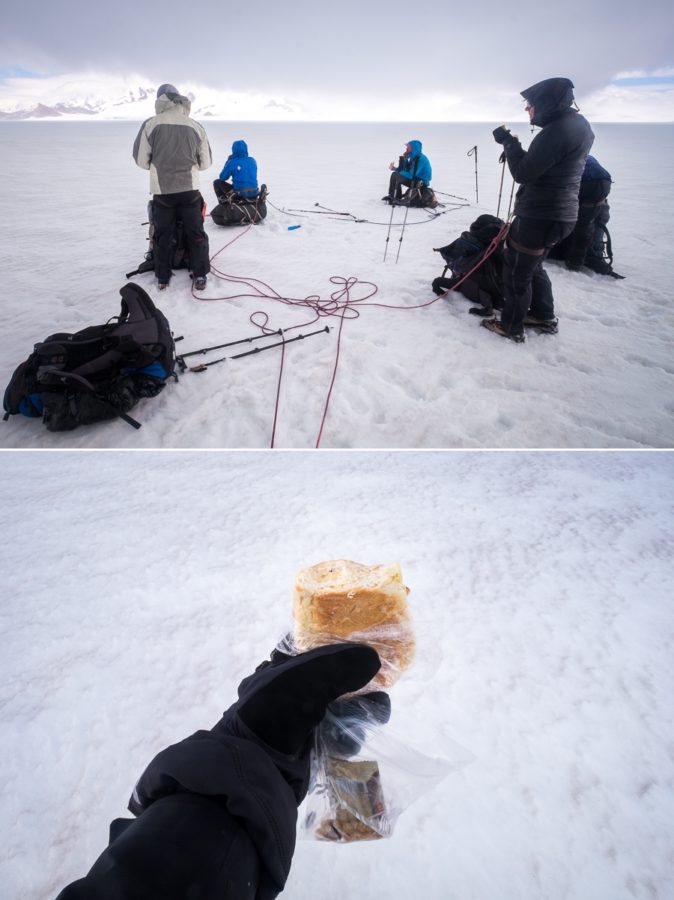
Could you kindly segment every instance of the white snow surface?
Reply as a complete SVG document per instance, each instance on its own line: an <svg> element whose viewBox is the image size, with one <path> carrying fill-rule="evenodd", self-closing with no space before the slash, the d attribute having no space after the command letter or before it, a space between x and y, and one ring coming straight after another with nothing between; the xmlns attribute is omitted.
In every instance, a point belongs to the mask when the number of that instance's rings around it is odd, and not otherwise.
<svg viewBox="0 0 674 900"><path fill-rule="evenodd" d="M206 223L216 267L225 274L260 279L285 298L318 295L324 303L337 288L330 278L355 278L378 285L378 293L343 328L337 372L320 446L324 448L661 448L674 445L674 394L671 225L674 178L674 125L596 125L595 155L613 174L611 231L617 269L627 280L568 272L561 264L548 263L561 327L556 337L530 333L526 346L515 345L481 329L468 301L456 294L419 309L405 309L433 301L430 282L444 270L440 255L432 251L452 241L481 213L496 213L501 167L489 124L290 124L205 122L216 162L202 177L203 196L214 205L213 183L235 139L245 138L276 208L311 210L293 215L270 208L266 222L247 231ZM148 174L135 166L130 154L138 123L0 123L3 158L0 185L5 206L0 235L9 255L4 264L3 378L5 383L36 342L57 331L74 331L119 314L119 289L146 251ZM222 363L201 374L187 374L156 399L141 402L134 414L143 424L139 432L120 421L50 435L38 421L16 417L0 429L2 446L52 448L261 448L270 447L281 354L274 349L256 356ZM260 334L249 318L258 311L267 315L272 329L303 326L286 337L327 325L332 331L286 347L275 442L278 448L311 448L316 446L337 352L340 315L325 317L311 327L312 310L258 297L248 288L211 277L205 294L193 297L187 272L178 270L168 291L159 295L151 273L137 277L165 313L184 351ZM433 187L471 202L429 222L426 211L411 210L401 243L403 210L395 210L387 260L383 260L390 209L379 200L388 189L388 167L411 137L421 140L433 166ZM316 203L378 224L316 214ZM479 204L475 202L473 144L478 146ZM506 212L512 179L506 175L500 213ZM528 125L512 124L526 146L531 137ZM359 283L351 292L352 302L364 296L368 286Z"/></svg>
<svg viewBox="0 0 674 900"><path fill-rule="evenodd" d="M350 558L368 564L399 561L408 586L419 651L415 663L391 690L394 726L430 756L451 756L455 741L475 758L405 811L391 840L346 846L300 841L284 896L291 900L424 897L428 900L666 900L674 895L674 811L672 538L673 478L671 454L659 453L186 453L4 453L0 470L3 571L0 712L4 745L1 790L0 896L9 900L43 900L86 871L107 842L108 822L124 812L135 779L157 751L199 728L211 726L232 701L238 681L269 653L291 622L292 587L296 570L327 558Z"/></svg>

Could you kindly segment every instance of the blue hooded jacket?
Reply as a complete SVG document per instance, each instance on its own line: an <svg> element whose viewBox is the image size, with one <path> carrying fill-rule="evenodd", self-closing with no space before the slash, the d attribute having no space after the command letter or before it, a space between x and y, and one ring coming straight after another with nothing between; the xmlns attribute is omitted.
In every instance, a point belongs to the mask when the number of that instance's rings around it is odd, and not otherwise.
<svg viewBox="0 0 674 900"><path fill-rule="evenodd" d="M425 187L429 186L432 176L432 171L430 163L427 157L421 152L422 148L422 143L417 140L412 140L408 142L412 150L405 157L404 164L399 170L399 174L409 179L419 180L423 181Z"/></svg>
<svg viewBox="0 0 674 900"><path fill-rule="evenodd" d="M248 155L247 143L241 139L232 144L232 154L225 164L219 176L220 180L225 181L231 176L233 189L244 196L258 196L257 167L256 160Z"/></svg>

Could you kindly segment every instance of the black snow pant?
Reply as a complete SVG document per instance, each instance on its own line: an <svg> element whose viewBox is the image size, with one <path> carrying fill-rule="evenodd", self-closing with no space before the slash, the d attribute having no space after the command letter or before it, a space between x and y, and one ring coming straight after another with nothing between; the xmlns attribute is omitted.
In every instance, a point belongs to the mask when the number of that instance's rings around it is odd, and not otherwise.
<svg viewBox="0 0 674 900"><path fill-rule="evenodd" d="M202 900L273 900L284 888L295 848L297 808L308 790L310 747L295 755L280 754L256 737L239 717L235 703L212 729L196 733L159 753L146 768L135 788L128 807L138 818L114 820L110 830L110 843L87 875L64 889L56 900L185 900L192 897Z"/></svg>
<svg viewBox="0 0 674 900"><path fill-rule="evenodd" d="M402 198L402 187L405 186L409 188L413 182L408 178L401 175L397 172L392 172L390 179L388 195L391 199L398 200Z"/></svg>
<svg viewBox="0 0 674 900"><path fill-rule="evenodd" d="M608 202L599 207L599 212L594 221L594 232L591 243L586 253L584 264L586 266L596 273L604 275L612 274L612 263L604 256L604 244L605 228L610 218L610 208Z"/></svg>
<svg viewBox="0 0 674 900"><path fill-rule="evenodd" d="M168 283L172 275L173 238L177 217L183 221L183 233L190 262L190 269L195 277L206 276L210 270L208 238L204 230L202 210L203 199L199 191L194 190L170 194L158 194L153 197L154 237L156 250L155 261L155 273L159 282Z"/></svg>
<svg viewBox="0 0 674 900"><path fill-rule="evenodd" d="M244 199L254 200L258 195L259 191L255 189L246 189L235 192L233 186L230 182L217 179L213 182L213 188L219 203L225 202L230 194L234 192Z"/></svg>
<svg viewBox="0 0 674 900"><path fill-rule="evenodd" d="M522 334L524 329L523 323L527 314L540 319L554 319L554 302L550 280L543 267L543 263L550 248L565 238L573 229L575 223L533 219L516 216L511 225L503 255L503 293L504 299L501 321L504 330L511 335Z"/></svg>
<svg viewBox="0 0 674 900"><path fill-rule="evenodd" d="M598 204L580 204L578 220L572 232L564 241L563 256L568 267L572 269L580 269L585 263L586 254L593 244L597 222L603 209L606 205L606 200Z"/></svg>

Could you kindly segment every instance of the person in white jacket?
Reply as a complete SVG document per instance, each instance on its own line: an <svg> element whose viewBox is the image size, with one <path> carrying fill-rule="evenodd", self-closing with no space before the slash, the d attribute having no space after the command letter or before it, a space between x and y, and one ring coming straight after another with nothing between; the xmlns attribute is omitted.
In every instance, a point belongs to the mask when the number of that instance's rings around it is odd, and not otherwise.
<svg viewBox="0 0 674 900"><path fill-rule="evenodd" d="M202 291L206 285L206 276L210 270L208 238L203 228L203 199L199 191L199 172L212 166L211 150L204 128L189 117L192 103L171 84L163 84L158 89L155 105L156 115L143 123L134 143L133 156L137 165L150 171L150 189L153 195L152 208L155 248L155 272L160 290L167 287L172 273L173 238L177 218L181 220L195 288Z"/></svg>

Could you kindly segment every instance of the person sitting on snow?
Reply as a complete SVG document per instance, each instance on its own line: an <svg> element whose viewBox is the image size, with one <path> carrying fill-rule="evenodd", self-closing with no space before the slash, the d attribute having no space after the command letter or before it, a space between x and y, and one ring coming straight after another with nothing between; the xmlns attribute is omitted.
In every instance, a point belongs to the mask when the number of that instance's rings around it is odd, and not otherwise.
<svg viewBox="0 0 674 900"><path fill-rule="evenodd" d="M255 199L258 195L257 164L255 159L248 154L248 148L246 142L242 140L236 140L232 145L232 153L228 158L220 174L219 178L214 181L213 185L215 193L220 203L225 202L229 194L233 191L244 199ZM231 183L227 180L231 177Z"/></svg>
<svg viewBox="0 0 674 900"><path fill-rule="evenodd" d="M429 186L432 176L432 170L431 165L426 155L422 153L422 143L417 140L411 140L406 144L404 156L399 157L398 166L393 162L389 163L389 168L392 172L390 179L388 194L381 199L387 203L422 207L429 206L434 207L438 205L437 200ZM403 198L402 189L403 185L407 187L407 191Z"/></svg>

